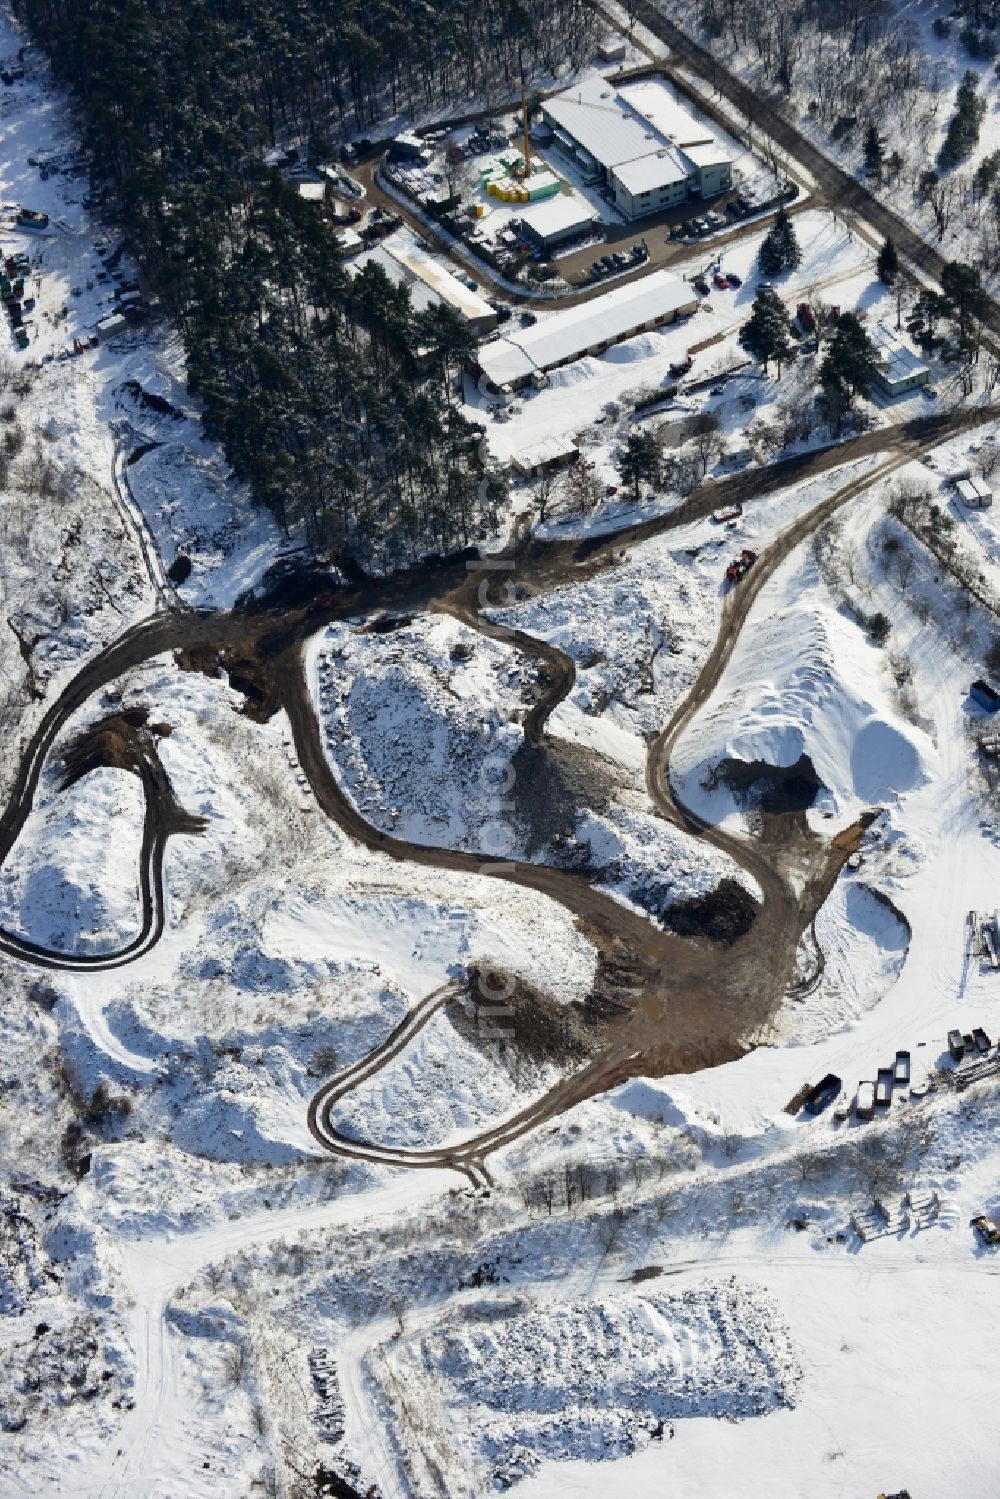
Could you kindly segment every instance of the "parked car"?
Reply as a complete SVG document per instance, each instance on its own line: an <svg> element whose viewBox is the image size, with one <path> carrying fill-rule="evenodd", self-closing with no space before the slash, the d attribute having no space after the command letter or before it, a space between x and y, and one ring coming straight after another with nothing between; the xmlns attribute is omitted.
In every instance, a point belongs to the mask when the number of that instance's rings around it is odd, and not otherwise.
<svg viewBox="0 0 1000 1499"><path fill-rule="evenodd" d="M591 274L596 277L600 277L607 274L607 269L602 262L599 260L592 263L590 267Z"/></svg>
<svg viewBox="0 0 1000 1499"><path fill-rule="evenodd" d="M729 285L727 277L717 271L713 276L713 284L719 289L728 289Z"/></svg>
<svg viewBox="0 0 1000 1499"><path fill-rule="evenodd" d="M701 276L693 281L694 288L699 295L705 297L709 296L709 287L707 282Z"/></svg>
<svg viewBox="0 0 1000 1499"><path fill-rule="evenodd" d="M528 310L521 312L519 321L522 327L530 327L536 324L537 320L537 316Z"/></svg>
<svg viewBox="0 0 1000 1499"><path fill-rule="evenodd" d="M693 359L689 356L683 360L671 362L669 366L669 371L672 376L679 376L688 372L692 367Z"/></svg>
<svg viewBox="0 0 1000 1499"><path fill-rule="evenodd" d="M683 237L683 226L678 224L679 225L673 225L669 228L668 235L668 240L677 240Z"/></svg>
<svg viewBox="0 0 1000 1499"><path fill-rule="evenodd" d="M937 392L935 388L931 386L922 386L922 394L925 399L933 401L937 399Z"/></svg>
<svg viewBox="0 0 1000 1499"><path fill-rule="evenodd" d="M735 288L741 287L743 283L742 278L735 273L731 272L727 272L727 277L730 287Z"/></svg>

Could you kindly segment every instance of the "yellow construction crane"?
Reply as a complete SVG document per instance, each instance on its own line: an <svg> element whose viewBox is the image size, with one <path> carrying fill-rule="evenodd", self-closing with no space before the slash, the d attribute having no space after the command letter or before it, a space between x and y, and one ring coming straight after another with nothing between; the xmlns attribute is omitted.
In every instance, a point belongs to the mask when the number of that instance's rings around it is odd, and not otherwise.
<svg viewBox="0 0 1000 1499"><path fill-rule="evenodd" d="M531 174L531 151L529 129L529 117L526 88L522 78L521 87L521 106L523 130L523 142L522 147L523 161L519 168L515 168L513 175L522 180L528 178Z"/></svg>

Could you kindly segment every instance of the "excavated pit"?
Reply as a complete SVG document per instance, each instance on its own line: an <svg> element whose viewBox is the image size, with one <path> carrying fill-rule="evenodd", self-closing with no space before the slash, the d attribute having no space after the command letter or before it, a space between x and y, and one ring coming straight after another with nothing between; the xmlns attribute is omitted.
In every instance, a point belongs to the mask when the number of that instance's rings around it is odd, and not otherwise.
<svg viewBox="0 0 1000 1499"><path fill-rule="evenodd" d="M720 760L713 773L713 783L725 785L742 806L758 809L766 815L778 816L803 812L813 806L819 793L824 789L809 756L803 753L795 763L787 767L773 766L762 760L750 761L730 757Z"/></svg>

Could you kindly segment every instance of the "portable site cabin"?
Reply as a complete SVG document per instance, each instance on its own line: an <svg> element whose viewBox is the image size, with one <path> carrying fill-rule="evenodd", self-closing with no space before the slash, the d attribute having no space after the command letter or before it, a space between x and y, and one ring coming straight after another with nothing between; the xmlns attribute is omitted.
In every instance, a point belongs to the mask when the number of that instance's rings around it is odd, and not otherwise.
<svg viewBox="0 0 1000 1499"><path fill-rule="evenodd" d="M953 1060L958 1062L963 1059L965 1052L965 1047L964 1038L961 1031L957 1027L948 1031L948 1045L950 1054Z"/></svg>
<svg viewBox="0 0 1000 1499"><path fill-rule="evenodd" d="M958 481L955 486L958 495L966 508L985 508L992 505L992 491L981 479L969 478Z"/></svg>
<svg viewBox="0 0 1000 1499"><path fill-rule="evenodd" d="M977 679L970 685L969 694L975 704L990 713L995 713L1000 707L1000 694L987 682L983 679Z"/></svg>
<svg viewBox="0 0 1000 1499"><path fill-rule="evenodd" d="M100 320L96 325L96 331L100 339L107 339L124 330L127 326L127 321L124 315L116 312Z"/></svg>

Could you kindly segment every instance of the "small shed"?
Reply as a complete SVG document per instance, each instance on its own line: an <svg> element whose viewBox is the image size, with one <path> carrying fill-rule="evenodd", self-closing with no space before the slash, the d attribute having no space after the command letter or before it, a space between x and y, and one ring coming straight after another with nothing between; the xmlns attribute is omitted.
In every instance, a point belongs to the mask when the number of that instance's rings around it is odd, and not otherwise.
<svg viewBox="0 0 1000 1499"><path fill-rule="evenodd" d="M96 331L100 339L107 339L124 330L127 326L127 319L121 313L114 313L100 320L96 325Z"/></svg>
<svg viewBox="0 0 1000 1499"><path fill-rule="evenodd" d="M992 491L982 480L970 477L958 481L955 486L957 494L967 508L984 508L992 505Z"/></svg>
<svg viewBox="0 0 1000 1499"><path fill-rule="evenodd" d="M419 136L412 132L403 132L394 138L390 144L387 152L388 160L392 163L404 163L426 165L429 159L425 144Z"/></svg>
<svg viewBox="0 0 1000 1499"><path fill-rule="evenodd" d="M519 475L526 478L536 477L548 473L577 461L579 457L579 449L576 444L567 439L552 437L540 443L523 449L515 453L511 460L512 466Z"/></svg>
<svg viewBox="0 0 1000 1499"><path fill-rule="evenodd" d="M988 712L993 713L1000 710L1000 693L983 679L977 679L970 685L969 694L975 704Z"/></svg>

